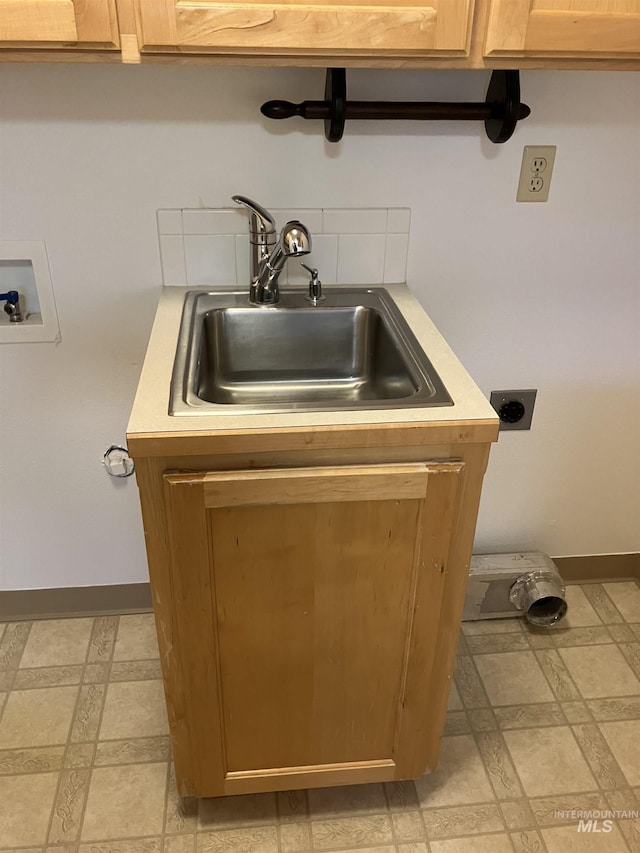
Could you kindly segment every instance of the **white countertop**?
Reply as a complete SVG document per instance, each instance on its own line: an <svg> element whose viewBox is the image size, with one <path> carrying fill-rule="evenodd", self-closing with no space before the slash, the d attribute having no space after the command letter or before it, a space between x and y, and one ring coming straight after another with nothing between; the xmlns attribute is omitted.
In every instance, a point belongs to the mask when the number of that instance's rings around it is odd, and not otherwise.
<svg viewBox="0 0 640 853"><path fill-rule="evenodd" d="M443 382L454 402L453 406L427 407L382 410L332 411L266 414L221 414L185 416L169 416L169 391L185 293L192 290L211 291L216 288L195 288L165 287L162 291L127 431L128 434L204 432L364 424L405 423L430 423L456 421L497 421L497 415L483 394L477 387L419 303L405 284L391 284L384 287L396 304ZM282 301L286 304L286 287L281 292Z"/></svg>

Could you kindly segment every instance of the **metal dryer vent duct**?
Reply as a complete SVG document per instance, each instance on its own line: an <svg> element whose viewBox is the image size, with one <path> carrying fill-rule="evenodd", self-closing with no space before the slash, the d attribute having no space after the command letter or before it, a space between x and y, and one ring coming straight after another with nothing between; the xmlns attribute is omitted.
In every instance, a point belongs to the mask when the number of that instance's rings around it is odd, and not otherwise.
<svg viewBox="0 0 640 853"><path fill-rule="evenodd" d="M560 621L567 613L567 603L565 599L565 587L557 568L549 556L537 552L479 555L472 557L462 621L468 621L509 617L522 613L531 624L547 627Z"/></svg>

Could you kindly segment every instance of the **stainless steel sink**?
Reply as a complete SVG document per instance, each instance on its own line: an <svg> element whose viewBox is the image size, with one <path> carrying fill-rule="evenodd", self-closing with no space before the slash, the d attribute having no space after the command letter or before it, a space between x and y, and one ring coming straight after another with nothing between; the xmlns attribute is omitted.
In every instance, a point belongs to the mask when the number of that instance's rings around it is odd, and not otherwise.
<svg viewBox="0 0 640 853"><path fill-rule="evenodd" d="M195 415L373 409L452 405L453 401L392 300L383 288L325 288L326 301L317 307L307 304L302 290L287 289L276 306L249 305L246 291L189 292L186 296L171 386L170 415Z"/></svg>

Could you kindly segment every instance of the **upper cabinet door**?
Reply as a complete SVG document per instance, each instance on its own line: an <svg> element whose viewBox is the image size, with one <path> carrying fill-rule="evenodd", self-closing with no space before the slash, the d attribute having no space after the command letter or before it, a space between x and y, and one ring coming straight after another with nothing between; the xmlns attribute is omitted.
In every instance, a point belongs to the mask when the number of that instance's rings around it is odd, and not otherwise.
<svg viewBox="0 0 640 853"><path fill-rule="evenodd" d="M632 58L640 55L640 0L492 0L489 13L484 55L488 57L533 56L602 57Z"/></svg>
<svg viewBox="0 0 640 853"><path fill-rule="evenodd" d="M139 24L140 49L150 51L178 51L188 53L229 53L258 52L263 54L336 53L363 55L405 54L466 55L469 50L473 0L317 0L313 2L290 0L275 2L236 0L188 0L136 0Z"/></svg>
<svg viewBox="0 0 640 853"><path fill-rule="evenodd" d="M30 48L55 48L119 49L119 38L115 0L0 0L0 41L3 47Z"/></svg>

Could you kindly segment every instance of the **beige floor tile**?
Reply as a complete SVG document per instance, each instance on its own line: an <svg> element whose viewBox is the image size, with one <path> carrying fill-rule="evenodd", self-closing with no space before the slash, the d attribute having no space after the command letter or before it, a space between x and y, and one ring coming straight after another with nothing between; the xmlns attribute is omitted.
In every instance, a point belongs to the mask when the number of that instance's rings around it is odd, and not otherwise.
<svg viewBox="0 0 640 853"><path fill-rule="evenodd" d="M46 848L45 853L161 853L163 849L163 839L159 837L154 838L140 838L122 841L113 841L97 845L93 843L87 844L82 844L78 847L75 845L69 845L65 848L61 848L56 846ZM164 851L167 853L168 848L165 846Z"/></svg>
<svg viewBox="0 0 640 853"><path fill-rule="evenodd" d="M30 631L31 623L28 622L6 623L5 633L0 641L0 671L6 671L17 667L23 652Z"/></svg>
<svg viewBox="0 0 640 853"><path fill-rule="evenodd" d="M383 783L389 807L392 811L397 810L412 810L418 807L418 800L414 782L410 780L400 781ZM280 813L282 817L282 811Z"/></svg>
<svg viewBox="0 0 640 853"><path fill-rule="evenodd" d="M465 622L462 623L462 631L465 635L470 636L494 634L515 633L521 633L521 626L522 620L519 616L518 618L509 618L489 620L481 620Z"/></svg>
<svg viewBox="0 0 640 853"><path fill-rule="evenodd" d="M61 666L84 663L86 658L93 625L93 619L63 619L57 620L38 621L33 623L25 649L20 662L21 668Z"/></svg>
<svg viewBox="0 0 640 853"><path fill-rule="evenodd" d="M432 808L462 804L485 802L494 800L494 794L473 736L469 735L443 738L439 762L436 771L420 778L415 783L420 803L423 808Z"/></svg>
<svg viewBox="0 0 640 853"><path fill-rule="evenodd" d="M523 799L501 802L500 807L507 827L511 830L519 830L528 828L535 826L535 819L529 801L523 798Z"/></svg>
<svg viewBox="0 0 640 853"><path fill-rule="evenodd" d="M281 853L301 853L301 851L311 851L311 832L309 823L284 823L279 826L280 849Z"/></svg>
<svg viewBox="0 0 640 853"><path fill-rule="evenodd" d="M470 636L466 638L467 645L470 653L474 655L521 651L525 651L529 650L530 646L524 634L502 633L503 634L483 635Z"/></svg>
<svg viewBox="0 0 640 853"><path fill-rule="evenodd" d="M0 749L62 744L66 742L68 737L79 687L54 687L13 692L9 694L0 725Z"/></svg>
<svg viewBox="0 0 640 853"><path fill-rule="evenodd" d="M327 820L316 820L311 822L311 828L314 850L335 850L351 847L362 847L386 844L390 844L393 840L390 820L387 815L361 815L354 817L338 818Z"/></svg>
<svg viewBox="0 0 640 853"><path fill-rule="evenodd" d="M622 616L605 590L603 585L598 583L582 584L582 589L594 608L605 624L612 624L621 623L624 621Z"/></svg>
<svg viewBox="0 0 640 853"><path fill-rule="evenodd" d="M157 658L159 653L153 613L145 614L125 615L120 617L114 655L114 660L118 661L129 660L139 660Z"/></svg>
<svg viewBox="0 0 640 853"><path fill-rule="evenodd" d="M4 848L43 844L46 840L48 826L58 782L58 773L47 773L0 777L0 845Z"/></svg>
<svg viewBox="0 0 640 853"><path fill-rule="evenodd" d="M627 853L627 847L618 828L614 824L611 828L611 832L578 831L577 825L572 825L541 830L548 853ZM598 826L602 828L602 820Z"/></svg>
<svg viewBox="0 0 640 853"><path fill-rule="evenodd" d="M307 791L303 789L278 792L276 796L277 800L278 814L281 822L291 822L302 820L306 820L308 816L308 802Z"/></svg>
<svg viewBox="0 0 640 853"><path fill-rule="evenodd" d="M464 706L463 705L459 693L452 679L448 702L448 710L462 710Z"/></svg>
<svg viewBox="0 0 640 853"><path fill-rule="evenodd" d="M579 585L568 585L566 588L566 599L568 606L568 610L567 615L558 626L558 629L562 627L571 628L602 625L600 618L582 589Z"/></svg>
<svg viewBox="0 0 640 853"><path fill-rule="evenodd" d="M495 706L514 705L534 703L553 702L554 697L533 652L523 651L494 654L479 655L474 658L478 670L491 704Z"/></svg>
<svg viewBox="0 0 640 853"><path fill-rule="evenodd" d="M537 797L574 792L595 790L598 786L575 740L569 727L550 727L537 729L504 731L503 736L527 796Z"/></svg>
<svg viewBox="0 0 640 853"><path fill-rule="evenodd" d="M391 818L395 839L399 842L418 842L426 838L424 825L420 811L403 811L392 813Z"/></svg>
<svg viewBox="0 0 640 853"><path fill-rule="evenodd" d="M600 723L599 726L610 748L627 779L628 783L632 786L640 785L640 720L623 721Z"/></svg>
<svg viewBox="0 0 640 853"><path fill-rule="evenodd" d="M559 653L572 678L584 698L594 698L624 696L640 694L640 682L631 669L619 650L615 645L597 645L560 649Z"/></svg>
<svg viewBox="0 0 640 853"><path fill-rule="evenodd" d="M482 835L462 838L437 841L432 841L430 845L431 849L431 853L513 853L513 849L508 835L504 834L497 835Z"/></svg>
<svg viewBox="0 0 640 853"><path fill-rule="evenodd" d="M543 849L543 842L537 830L527 829L523 829L516 832L512 832L510 837L513 845L514 853L542 853Z"/></svg>
<svg viewBox="0 0 640 853"><path fill-rule="evenodd" d="M640 622L640 587L634 581L627 582L607 583L603 584L604 588L626 621L633 623Z"/></svg>
<svg viewBox="0 0 640 853"><path fill-rule="evenodd" d="M344 817L350 814L386 812L386 801L383 786L379 784L366 784L364 785L343 786L309 789L308 794L309 808L311 816L316 819L332 816Z"/></svg>
<svg viewBox="0 0 640 853"><path fill-rule="evenodd" d="M90 642L88 655L87 659L89 664L98 663L103 663L110 660L112 656L119 619L117 616L104 616L100 617L96 617Z"/></svg>
<svg viewBox="0 0 640 853"><path fill-rule="evenodd" d="M257 827L222 830L218 832L203 832L197 834L197 853L278 853L278 843L277 830L275 826Z"/></svg>
<svg viewBox="0 0 640 853"><path fill-rule="evenodd" d="M457 688L462 701L466 708L482 708L488 706L488 699L485 691L471 657L467 656L459 656L456 661L454 676Z"/></svg>
<svg viewBox="0 0 640 853"><path fill-rule="evenodd" d="M162 681L153 681L127 682L112 683L108 686L99 738L101 740L112 740L162 735L168 733L168 725Z"/></svg>
<svg viewBox="0 0 640 853"><path fill-rule="evenodd" d="M199 800L198 817L198 830L204 829L231 828L254 825L264 825L275 823L277 819L276 806L276 798L274 793L250 794L235 796L203 799Z"/></svg>
<svg viewBox="0 0 640 853"><path fill-rule="evenodd" d="M486 803L479 805L465 805L436 809L425 808L422 812L428 839L432 842L439 839L504 832L506 828L497 803Z"/></svg>
<svg viewBox="0 0 640 853"><path fill-rule="evenodd" d="M82 841L94 841L160 834L163 828L167 772L167 765L162 762L149 764L99 768L93 769L81 835Z"/></svg>
<svg viewBox="0 0 640 853"><path fill-rule="evenodd" d="M194 853L195 849L195 835L182 835L180 836L169 836L164 839L163 853Z"/></svg>
<svg viewBox="0 0 640 853"><path fill-rule="evenodd" d="M40 772L57 771L62 769L65 753L65 745L46 746L0 750L0 775L11 775L29 772Z"/></svg>

